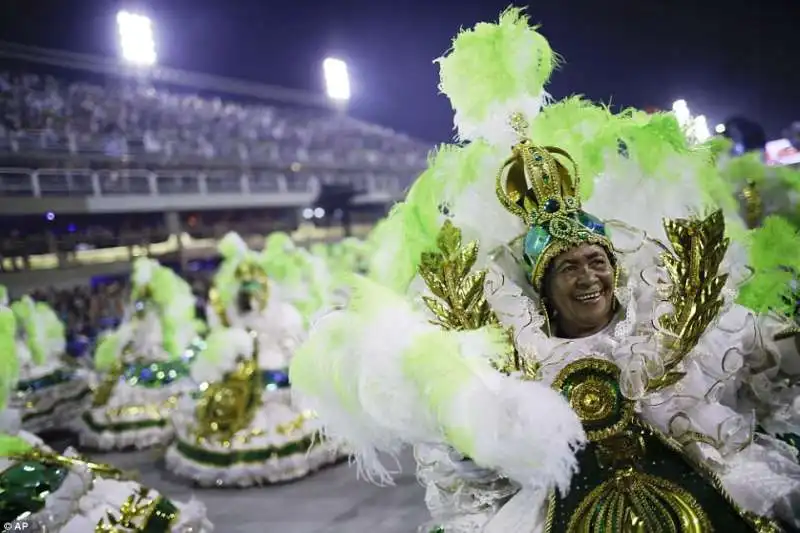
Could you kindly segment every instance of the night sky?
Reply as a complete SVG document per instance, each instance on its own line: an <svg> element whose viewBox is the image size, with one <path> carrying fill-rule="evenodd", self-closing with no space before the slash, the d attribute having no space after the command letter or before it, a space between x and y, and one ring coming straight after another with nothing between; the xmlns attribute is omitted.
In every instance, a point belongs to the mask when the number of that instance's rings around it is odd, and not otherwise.
<svg viewBox="0 0 800 533"><path fill-rule="evenodd" d="M353 85L352 115L431 141L447 141L452 135L451 112L446 98L437 94L437 70L431 61L446 51L456 30L483 20L495 20L508 1L448 1L224 0L162 0L136 3L112 0L1 0L0 5L0 39L72 51L117 55L114 13L120 8L137 9L154 18L160 64L300 89L322 92L320 65L324 56L335 55L349 61ZM673 99L685 98L694 113L707 115L711 126L737 113L759 121L773 139L793 120L800 120L800 46L795 36L800 32L800 10L789 7L798 0L775 1L663 0L618 1L560 0L531 6L529 13L567 63L553 77L549 90L556 98L575 93L622 106L669 108Z"/></svg>

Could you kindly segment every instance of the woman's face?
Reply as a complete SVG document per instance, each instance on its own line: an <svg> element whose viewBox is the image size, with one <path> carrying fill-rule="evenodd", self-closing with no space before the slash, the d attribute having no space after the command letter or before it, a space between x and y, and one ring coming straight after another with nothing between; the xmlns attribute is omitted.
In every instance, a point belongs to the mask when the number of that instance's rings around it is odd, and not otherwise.
<svg viewBox="0 0 800 533"><path fill-rule="evenodd" d="M545 281L545 293L549 301L551 314L556 323L558 336L569 338L578 338L591 335L605 328L611 320L613 314L614 290L614 269L605 250L597 245L584 244L561 254L554 259Z"/></svg>

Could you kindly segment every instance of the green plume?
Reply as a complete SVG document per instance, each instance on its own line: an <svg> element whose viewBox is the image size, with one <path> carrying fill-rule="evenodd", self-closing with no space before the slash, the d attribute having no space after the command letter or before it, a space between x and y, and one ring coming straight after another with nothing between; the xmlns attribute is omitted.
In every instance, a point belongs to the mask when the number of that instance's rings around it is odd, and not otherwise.
<svg viewBox="0 0 800 533"><path fill-rule="evenodd" d="M766 217L763 226L752 231L750 238L750 263L753 270L753 277L739 290L738 303L758 312L776 311L787 316L794 316L794 296L791 286L794 274L786 269L794 269L800 272L800 235L795 227L783 218L775 216Z"/></svg>
<svg viewBox="0 0 800 533"><path fill-rule="evenodd" d="M472 123L480 123L488 118L493 106L540 95L558 61L547 40L532 27L522 8L511 7L502 13L497 23L479 23L474 28L462 31L454 38L450 52L446 56L436 60L440 69L440 91L447 95L457 115Z"/></svg>

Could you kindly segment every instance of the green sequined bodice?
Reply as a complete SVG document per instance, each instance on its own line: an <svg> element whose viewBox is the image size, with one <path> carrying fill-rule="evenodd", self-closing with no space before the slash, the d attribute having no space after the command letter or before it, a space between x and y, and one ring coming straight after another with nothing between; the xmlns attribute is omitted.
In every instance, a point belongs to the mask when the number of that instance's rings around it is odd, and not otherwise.
<svg viewBox="0 0 800 533"><path fill-rule="evenodd" d="M679 445L638 419L634 411L633 403L621 394L618 382L620 371L613 363L599 359L584 359L568 365L555 380L554 387L562 392L583 422L590 443L578 455L580 472L574 478L568 496L561 498L551 495L546 528L547 533L710 533L779 532L781 528L771 521L746 513L734 503L714 474L685 455Z"/></svg>

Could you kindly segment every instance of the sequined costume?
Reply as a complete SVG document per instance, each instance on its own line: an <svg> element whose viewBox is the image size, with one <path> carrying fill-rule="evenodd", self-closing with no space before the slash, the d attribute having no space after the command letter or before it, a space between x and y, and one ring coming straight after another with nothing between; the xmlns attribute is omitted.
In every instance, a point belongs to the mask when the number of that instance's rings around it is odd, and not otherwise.
<svg viewBox="0 0 800 533"><path fill-rule="evenodd" d="M439 60L442 90L451 100L462 145L442 147L381 231L386 243L374 256L369 278L359 280L349 308L323 318L292 361L291 376L298 402L317 411L328 436L349 443L362 473L377 482L392 482L380 454L396 455L406 445L413 445L432 518L420 532L629 532L772 531L799 527L800 470L796 450L771 434L755 434L754 427L776 414L774 400L794 398L780 418L790 428L800 423L796 386L800 363L787 316L764 315L735 303L739 287L748 280L745 228L708 152L690 147L674 115L628 111L618 114L575 97L551 104L544 89L557 57L519 9L509 9L496 24L481 24L458 35L448 56ZM552 301L554 276L588 272L598 260L613 273L610 290L569 295L571 306L609 301L607 325L588 334L559 337L562 322ZM592 250L585 264L560 260L575 251Z"/></svg>
<svg viewBox="0 0 800 533"><path fill-rule="evenodd" d="M173 271L150 259L141 258L133 264L131 303L126 316L119 327L100 341L94 355L96 385L91 404L80 419L80 441L82 446L103 450L149 447L168 443L174 434L169 419L181 395L195 389L190 374L190 365L197 351L203 347L199 337L204 326L195 317L195 300L189 285Z"/></svg>
<svg viewBox="0 0 800 533"><path fill-rule="evenodd" d="M6 405L16 386L19 368L14 342L15 316L7 307L0 306L0 520L7 530L43 531L65 533L111 533L122 532L179 533L211 533L213 527L207 519L204 506L195 500L185 503L171 501L166 497L133 481L124 473L110 466L86 461L69 448L62 456L55 452L33 434L20 429L20 412Z"/></svg>
<svg viewBox="0 0 800 533"><path fill-rule="evenodd" d="M88 374L65 361L66 338L63 325L53 310L45 303L35 302L27 295L10 305L17 319L16 351L20 366L20 378L12 401L22 414L22 422L25 429L34 432L49 430L68 429L85 409L90 394ZM0 305L8 305L6 289L0 285Z"/></svg>
<svg viewBox="0 0 800 533"><path fill-rule="evenodd" d="M207 346L192 367L192 376L200 386L200 392L193 398L186 398L174 417L176 440L167 450L166 463L170 470L203 486L245 486L286 481L303 477L338 458L336 451L319 438L317 425L311 414L295 408L289 393L288 366L297 345L306 334L302 317L294 307L279 298L265 272L263 254L252 252L238 235L231 233L220 242L220 251L225 259L214 280L211 315L216 315L216 326L207 338Z"/></svg>

